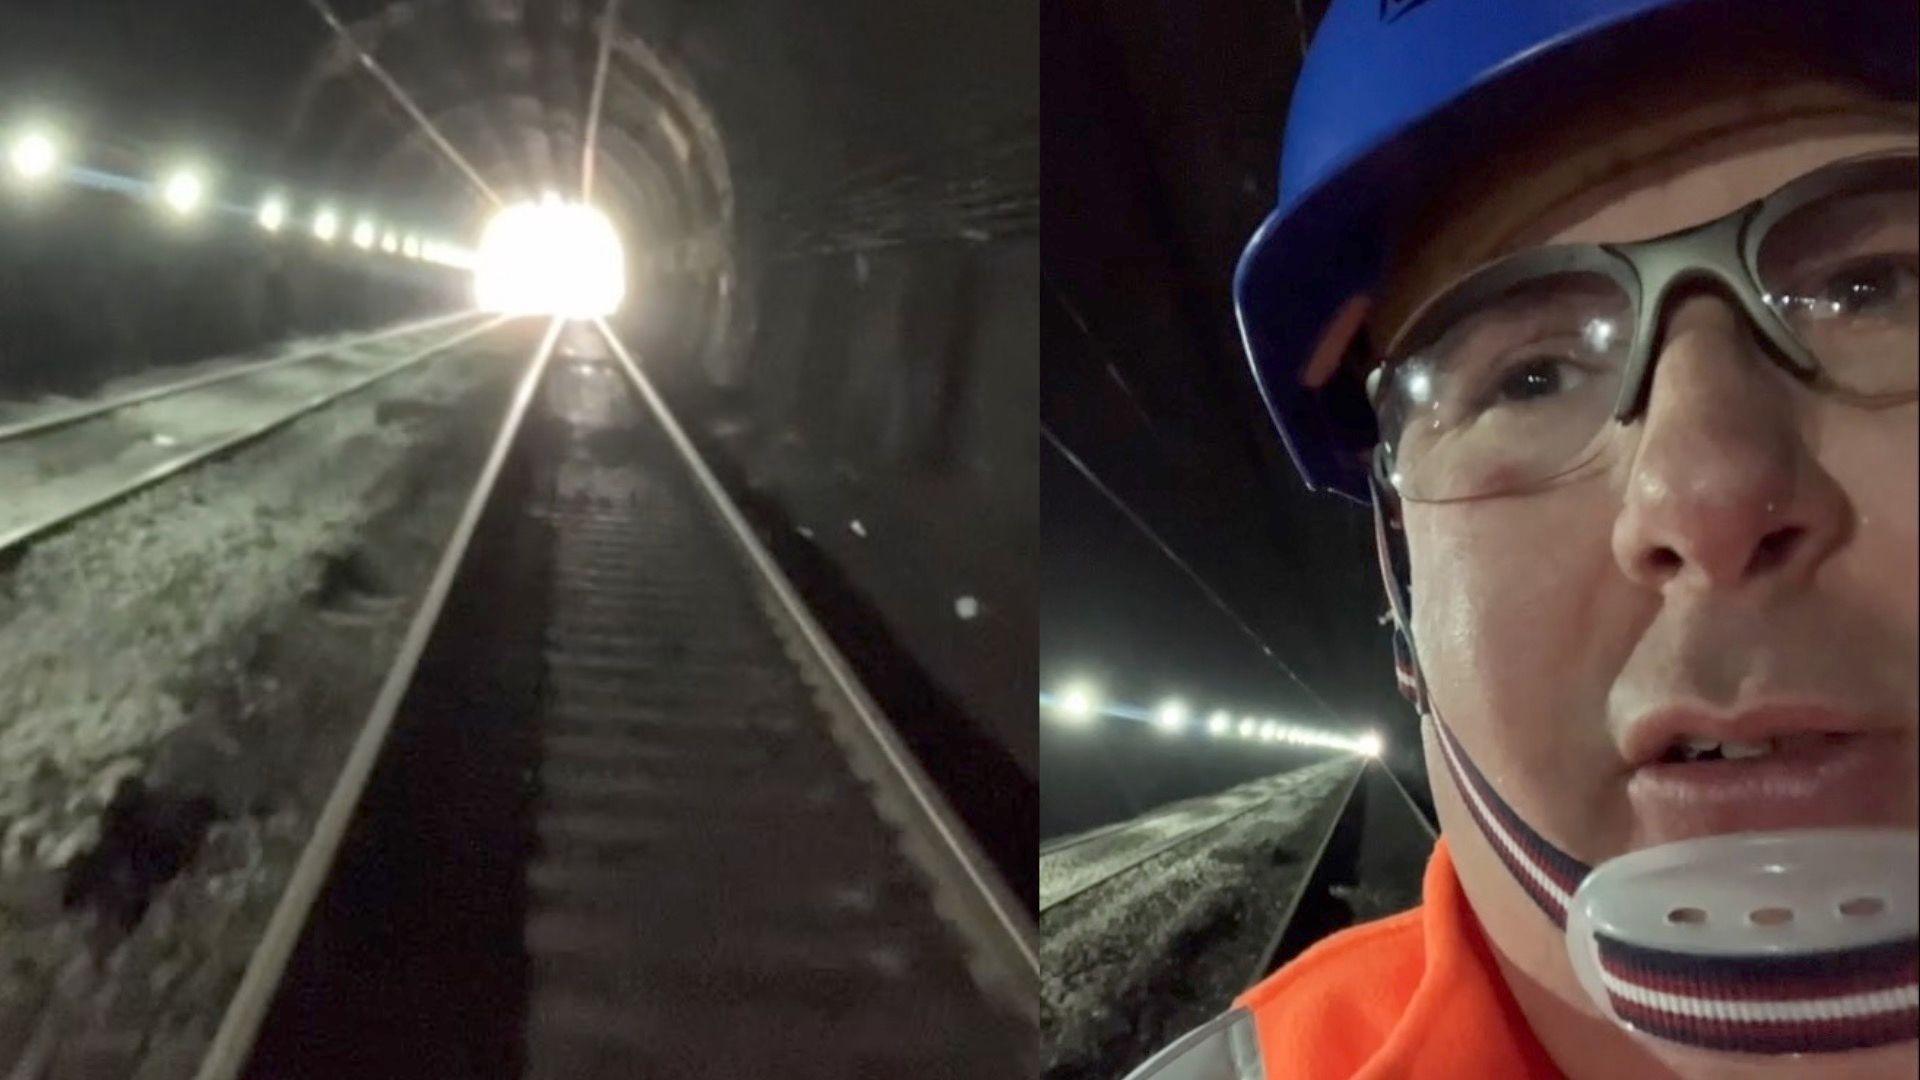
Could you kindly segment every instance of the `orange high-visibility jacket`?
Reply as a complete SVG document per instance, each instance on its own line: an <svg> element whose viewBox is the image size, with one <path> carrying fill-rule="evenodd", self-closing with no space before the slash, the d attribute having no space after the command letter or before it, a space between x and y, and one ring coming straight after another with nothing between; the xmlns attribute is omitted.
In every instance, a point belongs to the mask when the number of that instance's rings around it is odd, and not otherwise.
<svg viewBox="0 0 1920 1080"><path fill-rule="evenodd" d="M1536 1039L1506 985L1462 891L1444 837L1432 852L1423 881L1423 904L1408 912L1346 929L1323 940L1237 999L1234 1009L1175 1042L1135 1071L1129 1080L1428 1080L1557 1078L1562 1075Z"/></svg>

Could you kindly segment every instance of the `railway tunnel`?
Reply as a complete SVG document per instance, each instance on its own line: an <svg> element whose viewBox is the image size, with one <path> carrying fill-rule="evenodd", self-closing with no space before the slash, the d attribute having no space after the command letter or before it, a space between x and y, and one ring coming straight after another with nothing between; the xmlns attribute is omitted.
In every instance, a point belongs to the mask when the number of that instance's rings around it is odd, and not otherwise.
<svg viewBox="0 0 1920 1080"><path fill-rule="evenodd" d="M905 867L820 887L886 931L818 929L885 975L925 954L979 999L982 1034L936 1032L921 1050L959 1075L995 1075L1026 1016L966 932L920 924L956 905L941 876L983 874L1031 905L1037 745L1032 727L1037 227L1037 61L1033 4L444 0L151 5L103 0L59 6L7 3L0 45L0 115L13 167L0 190L0 435L0 479L9 491L0 648L10 679L4 893L11 980L0 995L0 1051L36 1075L207 1075L250 955L270 930L386 669L415 637L420 680L464 670L411 611L445 570L445 622L515 663L541 648L484 629L548 614L580 582L707 619L702 599L596 574L727 553L725 568L682 564L726 595L749 640L768 694L821 726L790 752L848 775L792 788L796 798L852 799L837 859L881 858ZM469 317L471 245L498 206L585 191L624 240L626 301L603 325L549 335L543 320ZM334 878L396 856L373 839L408 827L390 754L368 762L365 822L356 816L308 901L317 925L355 888ZM925 785L977 865L914 856L915 784ZM834 975L832 1001L781 999L791 1015L853 1016L874 984L804 955L796 979ZM338 714L305 758L261 718ZM468 691L400 683L393 730ZM553 737L607 756L663 761L699 740L611 748L571 729ZM246 1035L285 1052L284 999L262 993ZM275 973L333 994L296 935ZM879 749L841 746L863 707L888 724ZM22 133L44 133L54 181L29 182ZM836 670L866 704L828 701ZM752 909L809 928L819 911ZM829 657L796 660L809 624ZM614 617L568 633L638 633ZM144 996L124 989L119 970L153 976ZM535 683L559 686L550 640ZM802 629L766 606L787 592ZM471 565L445 556L466 528ZM900 757L911 776L875 780Z"/></svg>

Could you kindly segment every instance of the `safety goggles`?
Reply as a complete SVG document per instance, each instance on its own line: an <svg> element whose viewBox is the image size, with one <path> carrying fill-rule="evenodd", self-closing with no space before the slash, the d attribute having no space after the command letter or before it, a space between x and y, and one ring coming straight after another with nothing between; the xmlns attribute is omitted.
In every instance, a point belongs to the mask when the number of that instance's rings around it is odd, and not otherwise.
<svg viewBox="0 0 1920 1080"><path fill-rule="evenodd" d="M1456 281L1417 310L1366 384L1381 430L1373 462L1380 480L1407 501L1436 502L1527 493L1582 473L1645 408L1665 310L1676 292L1706 287L1730 295L1774 363L1811 388L1867 409L1913 401L1920 358L1915 316L1920 309L1920 226L1916 225L1916 154L1911 150L1853 158L1822 167L1719 219L1634 244L1555 244L1494 260Z"/></svg>

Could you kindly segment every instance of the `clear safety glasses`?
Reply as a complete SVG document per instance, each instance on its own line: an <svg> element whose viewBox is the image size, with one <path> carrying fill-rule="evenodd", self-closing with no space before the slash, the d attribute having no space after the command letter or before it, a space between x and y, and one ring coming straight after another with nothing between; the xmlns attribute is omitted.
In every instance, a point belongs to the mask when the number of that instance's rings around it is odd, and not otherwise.
<svg viewBox="0 0 1920 1080"><path fill-rule="evenodd" d="M1644 409L1665 306L1678 288L1715 287L1735 300L1775 363L1809 386L1868 409L1913 401L1920 361L1915 152L1857 157L1825 166L1720 219L1636 243L1559 245L1528 250L1492 262L1459 279L1416 312L1367 383L1382 437L1374 458L1381 480L1405 500L1432 502L1517 494L1545 487L1595 461L1615 432Z"/></svg>

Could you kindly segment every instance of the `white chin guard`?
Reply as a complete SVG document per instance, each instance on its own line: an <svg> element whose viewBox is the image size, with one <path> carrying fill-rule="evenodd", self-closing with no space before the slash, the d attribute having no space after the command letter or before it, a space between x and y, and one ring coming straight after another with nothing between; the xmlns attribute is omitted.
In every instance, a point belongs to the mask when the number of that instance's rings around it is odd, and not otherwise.
<svg viewBox="0 0 1920 1080"><path fill-rule="evenodd" d="M1579 887L1567 911L1566 940L1574 971L1601 1012L1640 1038L1652 1040L1661 1056L1704 1054L1720 1062L1738 1054L1757 1067L1809 1065L1803 1056L1882 1047L1920 1038L1920 883L1920 833L1893 829L1811 829L1720 835L1665 844L1612 859L1597 866Z"/></svg>

